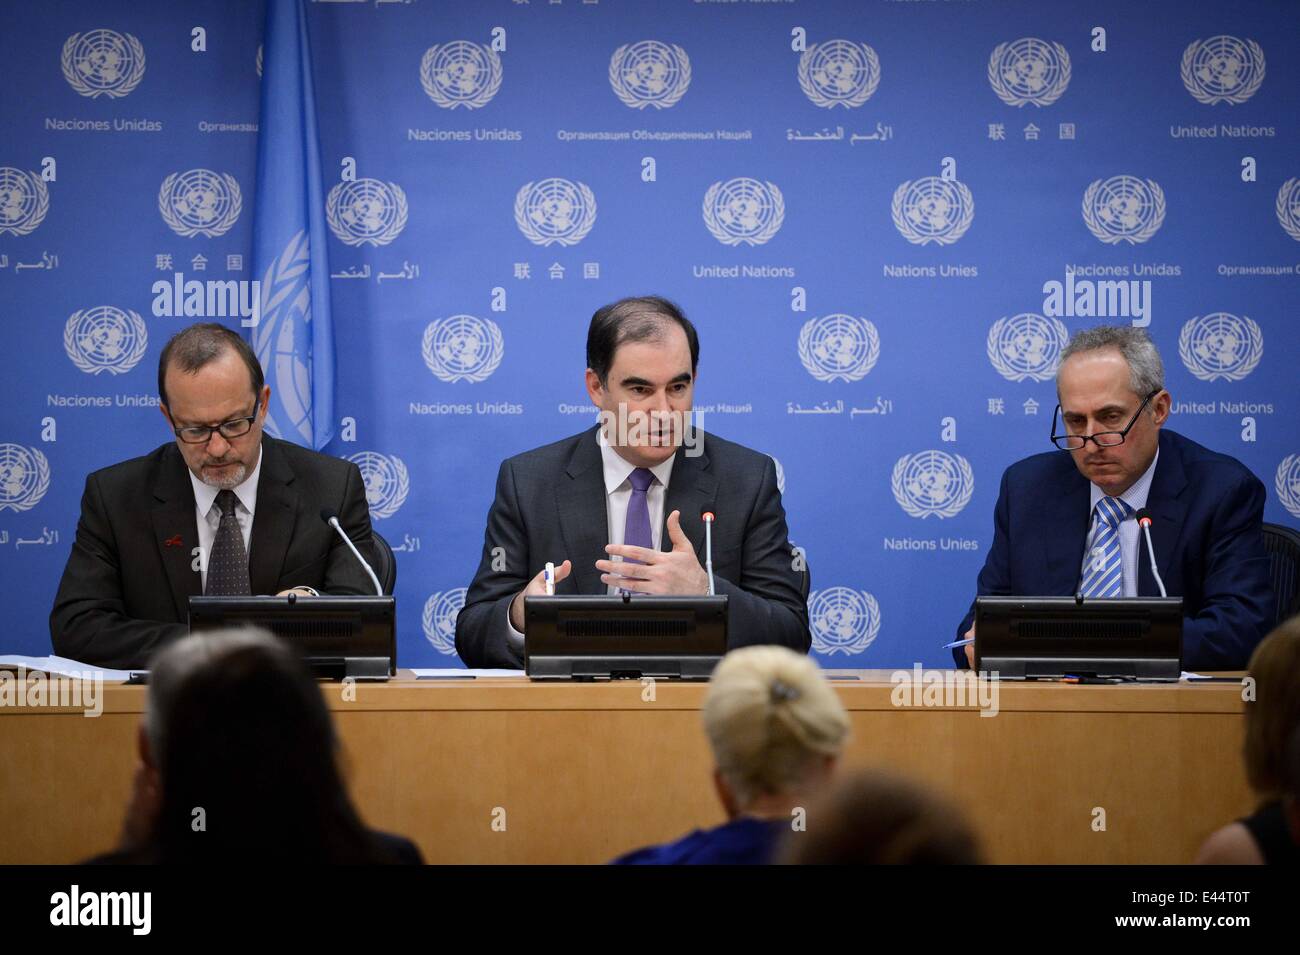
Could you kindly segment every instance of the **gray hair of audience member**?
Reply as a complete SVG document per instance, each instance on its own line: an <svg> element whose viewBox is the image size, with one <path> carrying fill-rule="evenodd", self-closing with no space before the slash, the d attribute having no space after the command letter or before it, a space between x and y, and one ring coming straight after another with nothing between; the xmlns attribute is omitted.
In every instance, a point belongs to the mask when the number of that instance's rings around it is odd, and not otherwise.
<svg viewBox="0 0 1300 955"><path fill-rule="evenodd" d="M817 761L839 757L850 729L849 718L840 700L814 661L785 647L764 645L740 648L727 654L714 670L701 712L718 770L742 809L760 795L778 793L799 794Z"/></svg>
<svg viewBox="0 0 1300 955"><path fill-rule="evenodd" d="M168 717L188 678L212 665L219 665L222 659L238 651L254 647L263 650L273 658L282 659L288 667L299 666L289 648L267 631L252 627L240 627L188 635L166 646L153 657L149 674L147 703L144 718L145 728L154 760L161 760L166 750Z"/></svg>
<svg viewBox="0 0 1300 955"><path fill-rule="evenodd" d="M777 861L802 865L902 864L915 865L978 864L982 861L977 840L958 808L927 788L890 771L866 769L843 777L808 807L806 831L787 833Z"/></svg>
<svg viewBox="0 0 1300 955"><path fill-rule="evenodd" d="M1075 332L1063 352L1057 371L1058 396L1061 370L1067 359L1077 354L1106 349L1117 349L1127 363L1130 371L1130 388L1140 398L1145 398L1150 394L1164 389L1164 369L1162 360L1156 347L1144 329L1128 326L1098 326Z"/></svg>

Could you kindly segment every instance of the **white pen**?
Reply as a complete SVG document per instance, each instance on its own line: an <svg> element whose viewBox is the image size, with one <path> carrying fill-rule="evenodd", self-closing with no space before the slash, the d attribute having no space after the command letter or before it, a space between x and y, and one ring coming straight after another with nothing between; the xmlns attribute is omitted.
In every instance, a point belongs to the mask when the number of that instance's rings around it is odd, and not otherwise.
<svg viewBox="0 0 1300 955"><path fill-rule="evenodd" d="M545 592L547 596L555 596L555 568L553 562L546 562L544 569L544 574Z"/></svg>

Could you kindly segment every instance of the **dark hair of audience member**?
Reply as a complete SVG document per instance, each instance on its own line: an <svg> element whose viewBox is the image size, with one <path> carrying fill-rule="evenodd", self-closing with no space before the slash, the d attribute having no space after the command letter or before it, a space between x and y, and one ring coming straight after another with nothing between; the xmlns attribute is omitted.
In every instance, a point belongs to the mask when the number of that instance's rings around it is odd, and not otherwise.
<svg viewBox="0 0 1300 955"><path fill-rule="evenodd" d="M846 775L808 809L806 831L789 833L780 861L793 864L814 865L897 864L906 865L955 865L979 864L982 860L975 836L956 807L928 789L892 773L875 769Z"/></svg>
<svg viewBox="0 0 1300 955"><path fill-rule="evenodd" d="M350 801L337 765L335 736L320 689L304 665L290 651L255 645L236 648L183 677L160 717L165 728L161 752L156 754L162 777L162 796L151 842L162 862L201 862L372 863L390 861L365 828Z"/></svg>
<svg viewBox="0 0 1300 955"><path fill-rule="evenodd" d="M1286 788L1284 761L1289 740L1300 728L1300 614L1278 625L1256 648L1248 664L1248 673L1254 682L1254 698L1245 706L1245 734L1243 752L1247 778L1261 805L1271 802L1282 796Z"/></svg>

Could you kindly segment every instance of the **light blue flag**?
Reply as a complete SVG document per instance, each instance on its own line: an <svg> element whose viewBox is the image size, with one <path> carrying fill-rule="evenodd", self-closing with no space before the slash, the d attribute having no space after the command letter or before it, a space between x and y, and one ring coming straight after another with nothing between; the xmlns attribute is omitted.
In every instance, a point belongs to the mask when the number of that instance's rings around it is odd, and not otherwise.
<svg viewBox="0 0 1300 955"><path fill-rule="evenodd" d="M268 0L263 47L263 69L253 227L253 275L261 277L260 310L249 336L272 390L265 431L269 434L320 450L334 435L334 354L325 217L310 50L304 0Z"/></svg>

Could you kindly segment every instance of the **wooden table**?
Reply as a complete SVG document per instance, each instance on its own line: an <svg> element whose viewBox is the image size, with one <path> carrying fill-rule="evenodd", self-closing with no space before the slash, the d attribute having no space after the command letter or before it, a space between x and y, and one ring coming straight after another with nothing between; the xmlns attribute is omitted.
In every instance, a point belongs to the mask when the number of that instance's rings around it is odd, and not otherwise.
<svg viewBox="0 0 1300 955"><path fill-rule="evenodd" d="M345 748L345 773L368 824L413 837L431 863L598 863L625 851L723 821L711 784L712 763L698 713L706 686L658 683L651 694L641 683L535 685L522 678L416 682L408 671L386 685L356 685L354 700L344 700L342 685L322 684ZM984 717L972 706L894 706L890 671L831 671L853 724L845 765L894 767L949 792L969 814L991 861L1003 863L1181 863L1190 861L1201 841L1215 828L1252 809L1241 760L1241 687L1234 683L1152 686L999 685L997 716ZM103 715L87 719L76 709L0 707L0 863L76 861L114 845L135 766L135 735L146 696L142 686L106 685Z"/></svg>

